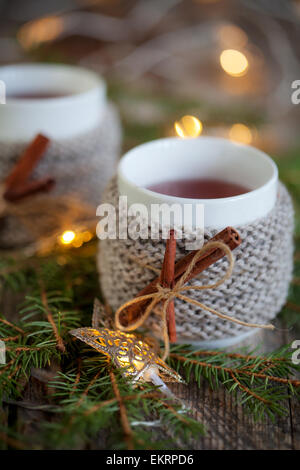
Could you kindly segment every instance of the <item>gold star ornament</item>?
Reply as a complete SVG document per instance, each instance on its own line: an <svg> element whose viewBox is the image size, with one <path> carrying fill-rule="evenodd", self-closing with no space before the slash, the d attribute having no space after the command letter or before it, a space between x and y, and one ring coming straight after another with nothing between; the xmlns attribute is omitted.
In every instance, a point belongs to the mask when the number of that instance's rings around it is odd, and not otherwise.
<svg viewBox="0 0 300 470"><path fill-rule="evenodd" d="M117 368L119 368L123 376L130 379L133 383L145 381L150 381L159 386L162 392L172 396L171 392L164 382L184 382L180 375L166 364L156 353L151 343L147 338L143 338L138 335L124 332L106 327L99 328L99 324L105 320L107 325L107 312L103 311L99 301L95 301L93 314L92 327L80 328L72 330L69 333L92 347L112 360Z"/></svg>

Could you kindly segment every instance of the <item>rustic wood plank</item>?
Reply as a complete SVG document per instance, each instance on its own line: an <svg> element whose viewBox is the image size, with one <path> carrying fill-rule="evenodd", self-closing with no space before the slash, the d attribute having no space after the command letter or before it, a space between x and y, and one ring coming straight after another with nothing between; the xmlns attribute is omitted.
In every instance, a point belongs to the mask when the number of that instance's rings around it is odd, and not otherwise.
<svg viewBox="0 0 300 470"><path fill-rule="evenodd" d="M203 379L199 390L196 384L191 384L187 387L181 384L172 384L172 391L188 403L193 410L193 415L205 425L207 432L206 436L193 441L192 445L194 449L218 449L234 450L241 449L245 450L276 449L281 450L300 449L300 408L299 401L293 397L286 401L285 406L290 410L287 416L278 418L275 423L266 417L265 422L255 423L252 417L247 414L231 395L227 394L224 388L215 391L211 390L208 383ZM285 325L277 320L276 325L279 329L274 332L263 330L259 331L241 345L254 347L260 345L261 352L267 352L275 349L300 336L296 331L285 331Z"/></svg>

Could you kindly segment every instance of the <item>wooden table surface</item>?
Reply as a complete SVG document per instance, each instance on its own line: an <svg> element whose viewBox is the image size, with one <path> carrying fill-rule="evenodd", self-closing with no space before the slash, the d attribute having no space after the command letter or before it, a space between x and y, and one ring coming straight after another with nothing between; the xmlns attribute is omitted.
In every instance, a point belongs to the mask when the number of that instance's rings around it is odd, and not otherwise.
<svg viewBox="0 0 300 470"><path fill-rule="evenodd" d="M263 422L255 422L236 401L234 397L227 393L223 387L216 391L211 390L208 383L203 379L200 390L195 383L188 386L180 384L169 384L173 392L188 402L194 411L194 416L206 426L206 437L201 436L192 443L194 449L241 450L300 450L300 406L299 399L291 397L286 401L286 407L289 411L285 417L277 419L274 423L268 418ZM261 351L269 352L296 339L300 339L300 331L295 329L288 330L278 321L277 325L279 329L274 332L266 330L258 332L244 345L261 345Z"/></svg>

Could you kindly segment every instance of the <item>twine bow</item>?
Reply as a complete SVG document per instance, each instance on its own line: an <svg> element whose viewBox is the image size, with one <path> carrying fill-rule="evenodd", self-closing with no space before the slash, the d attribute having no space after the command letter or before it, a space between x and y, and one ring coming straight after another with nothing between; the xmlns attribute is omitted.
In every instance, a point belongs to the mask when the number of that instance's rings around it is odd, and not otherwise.
<svg viewBox="0 0 300 470"><path fill-rule="evenodd" d="M157 291L153 293L136 297L126 302L116 311L115 318L116 328L126 332L135 330L144 324L152 311L160 316L162 321L164 345L165 347L162 359L164 360L168 357L170 348L167 324L167 308L170 301L176 298L197 306L224 320L228 321L252 328L275 329L274 325L270 324L264 324L248 323L220 312L196 300L182 294L182 292L190 290L191 291L211 289L215 288L219 286L229 279L232 273L234 264L234 257L229 247L224 243L217 241L212 241L203 246L196 254L191 261L183 275L179 279L172 288L164 287L158 282L156 286ZM219 280L212 284L197 286L185 285L199 258L205 253L212 248L218 248L224 251L229 263L228 267L225 273ZM121 324L120 319L121 312L130 306L145 300L152 300L143 313L136 321L129 325L125 326ZM163 301L162 310L154 310L155 306Z"/></svg>

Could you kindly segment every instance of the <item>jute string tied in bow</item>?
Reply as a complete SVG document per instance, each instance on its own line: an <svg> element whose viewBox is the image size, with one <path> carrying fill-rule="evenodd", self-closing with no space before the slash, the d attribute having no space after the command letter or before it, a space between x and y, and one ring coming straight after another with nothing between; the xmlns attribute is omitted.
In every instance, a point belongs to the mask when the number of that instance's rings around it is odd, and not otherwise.
<svg viewBox="0 0 300 470"><path fill-rule="evenodd" d="M196 300L182 294L182 292L187 291L211 289L218 287L231 277L234 265L234 257L229 247L224 243L217 241L211 241L204 245L195 255L183 274L172 288L164 287L158 282L156 286L156 292L149 294L136 297L124 303L115 313L115 320L116 328L126 332L135 330L143 325L151 313L153 311L161 317L164 343L165 348L162 359L164 360L168 357L170 349L167 322L167 308L170 301L176 298L192 304L215 315L221 319L226 320L245 326L253 328L260 328L274 330L275 326L271 324L264 324L248 323L215 310ZM201 256L213 248L218 248L223 250L229 262L228 268L223 276L213 284L197 286L193 286L185 285L198 260ZM132 305L145 300L152 300L140 317L134 322L126 326L122 325L120 318L121 313L127 308ZM162 309L153 309L161 302L163 302Z"/></svg>

